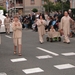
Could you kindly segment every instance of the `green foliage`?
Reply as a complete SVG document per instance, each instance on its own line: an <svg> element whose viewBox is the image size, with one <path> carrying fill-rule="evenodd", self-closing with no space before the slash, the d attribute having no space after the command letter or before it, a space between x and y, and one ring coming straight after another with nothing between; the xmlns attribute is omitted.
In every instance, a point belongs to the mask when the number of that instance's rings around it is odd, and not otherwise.
<svg viewBox="0 0 75 75"><path fill-rule="evenodd" d="M42 6L44 6L46 11L48 12L53 11L57 11L62 10L62 4L61 0L57 1L59 2L54 3L49 0L44 0L45 2L46 3ZM63 10L68 10L70 7L70 2L68 1L66 2L64 2L63 5Z"/></svg>
<svg viewBox="0 0 75 75"><path fill-rule="evenodd" d="M62 9L62 3L58 2L55 4L54 5L54 11L58 11Z"/></svg>
<svg viewBox="0 0 75 75"><path fill-rule="evenodd" d="M64 10L68 10L70 7L70 2L68 1L65 3L63 3Z"/></svg>
<svg viewBox="0 0 75 75"><path fill-rule="evenodd" d="M4 8L0 6L0 10L3 10L5 16L6 12L7 13L5 8Z"/></svg>
<svg viewBox="0 0 75 75"><path fill-rule="evenodd" d="M32 11L35 13L38 12L38 9L35 8L34 7Z"/></svg>
<svg viewBox="0 0 75 75"><path fill-rule="evenodd" d="M42 6L44 6L46 11L49 12L54 9L54 3L48 0L43 0L47 3Z"/></svg>

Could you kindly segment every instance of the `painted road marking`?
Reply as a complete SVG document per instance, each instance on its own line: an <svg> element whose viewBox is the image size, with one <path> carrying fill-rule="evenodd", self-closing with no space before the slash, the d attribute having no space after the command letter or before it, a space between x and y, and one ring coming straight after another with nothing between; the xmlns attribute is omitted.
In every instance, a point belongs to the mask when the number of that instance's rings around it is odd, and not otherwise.
<svg viewBox="0 0 75 75"><path fill-rule="evenodd" d="M17 58L15 59L11 59L12 62L18 62L27 61L27 59L23 58Z"/></svg>
<svg viewBox="0 0 75 75"><path fill-rule="evenodd" d="M40 68L38 66L37 68L25 69L21 70L25 73L27 74L38 73L43 72L45 71Z"/></svg>
<svg viewBox="0 0 75 75"><path fill-rule="evenodd" d="M0 74L1 75L7 75L7 74L3 72L1 73Z"/></svg>
<svg viewBox="0 0 75 75"><path fill-rule="evenodd" d="M60 65L54 65L54 67L60 70L65 69L75 68L75 66L74 66L70 64L62 64Z"/></svg>
<svg viewBox="0 0 75 75"><path fill-rule="evenodd" d="M75 55L75 53L74 52L71 52L67 53L61 53L62 55L67 56L71 56Z"/></svg>
<svg viewBox="0 0 75 75"><path fill-rule="evenodd" d="M9 38L13 38L11 36L5 35L5 37Z"/></svg>
<svg viewBox="0 0 75 75"><path fill-rule="evenodd" d="M45 55L41 56L36 56L36 58L41 59L53 58L51 57L53 56L48 55Z"/></svg>
<svg viewBox="0 0 75 75"><path fill-rule="evenodd" d="M59 56L59 54L53 52L39 47L36 48L47 53L51 54L55 56Z"/></svg>

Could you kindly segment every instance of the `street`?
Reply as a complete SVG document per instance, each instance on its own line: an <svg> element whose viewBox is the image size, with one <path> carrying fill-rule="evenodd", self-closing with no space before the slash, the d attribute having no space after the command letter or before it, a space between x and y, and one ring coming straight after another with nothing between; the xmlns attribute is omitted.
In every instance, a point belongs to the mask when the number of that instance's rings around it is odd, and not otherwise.
<svg viewBox="0 0 75 75"><path fill-rule="evenodd" d="M42 44L39 43L38 38L38 33L31 30L25 30L24 28L23 32L22 45L22 56L14 55L13 53L14 49L13 51L13 47L12 32L10 35L2 34L1 33L2 43L0 46L0 75L75 75L75 37L73 38L71 38L71 44L66 44L62 42L48 42L46 41L46 37L47 35L44 36L44 43Z"/></svg>

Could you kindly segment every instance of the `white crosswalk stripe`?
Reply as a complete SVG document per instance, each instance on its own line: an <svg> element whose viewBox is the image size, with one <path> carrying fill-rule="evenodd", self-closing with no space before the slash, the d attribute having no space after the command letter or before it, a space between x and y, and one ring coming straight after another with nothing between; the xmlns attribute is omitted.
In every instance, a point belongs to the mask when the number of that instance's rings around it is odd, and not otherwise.
<svg viewBox="0 0 75 75"><path fill-rule="evenodd" d="M27 74L38 73L43 72L45 71L40 68L38 67L36 68L24 69L22 71Z"/></svg>
<svg viewBox="0 0 75 75"><path fill-rule="evenodd" d="M9 59L13 62L18 62L27 61L27 59L23 58L17 58L15 59Z"/></svg>
<svg viewBox="0 0 75 75"><path fill-rule="evenodd" d="M55 56L59 56L60 55L56 53L45 49L38 47L36 48L47 53L51 54Z"/></svg>
<svg viewBox="0 0 75 75"><path fill-rule="evenodd" d="M41 59L45 59L52 58L52 56L48 55L45 55L41 56L36 56L36 58Z"/></svg>
<svg viewBox="0 0 75 75"><path fill-rule="evenodd" d="M71 56L75 55L75 53L74 52L71 52L67 53L61 53L62 55L67 56Z"/></svg>
<svg viewBox="0 0 75 75"><path fill-rule="evenodd" d="M13 37L6 35L4 36L11 39Z"/></svg>
<svg viewBox="0 0 75 75"><path fill-rule="evenodd" d="M1 73L0 74L1 75L7 75L7 74L3 72Z"/></svg>
<svg viewBox="0 0 75 75"><path fill-rule="evenodd" d="M54 67L60 70L65 69L75 68L75 66L74 66L70 64L62 64L60 65L54 65Z"/></svg>

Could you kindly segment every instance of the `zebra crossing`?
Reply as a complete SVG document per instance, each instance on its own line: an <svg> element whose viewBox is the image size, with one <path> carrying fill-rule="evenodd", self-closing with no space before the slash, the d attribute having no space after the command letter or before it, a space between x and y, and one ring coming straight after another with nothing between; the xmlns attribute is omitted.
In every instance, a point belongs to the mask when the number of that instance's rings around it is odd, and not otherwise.
<svg viewBox="0 0 75 75"><path fill-rule="evenodd" d="M27 61L27 59L23 58L17 58L15 59L11 59L11 62L18 62Z"/></svg>
<svg viewBox="0 0 75 75"><path fill-rule="evenodd" d="M7 75L7 74L3 72L1 73L0 74L1 75Z"/></svg>
<svg viewBox="0 0 75 75"><path fill-rule="evenodd" d="M70 56L74 56L75 54L75 52L62 53L60 54L53 52L49 50L42 48L39 47L35 48L41 51L45 51L44 52L49 54L50 55L45 55L35 56L35 58L39 60L40 62L40 60L51 59L55 57L56 56L57 57L58 56L59 57L61 55L66 57L67 55L67 57ZM37 67L33 67L25 69L22 69L21 71L26 74L31 74L42 73L43 72L44 74L45 70L39 66ZM55 69L62 70L75 68L75 65L71 64L69 62L67 63L63 64L65 63L59 64L52 65ZM10 59L10 62L15 63L27 62L29 60L23 57L18 57L20 58ZM7 75L7 74L3 72L4 73L0 73L0 75Z"/></svg>
<svg viewBox="0 0 75 75"><path fill-rule="evenodd" d="M36 73L43 72L45 71L40 68L38 66L37 68L25 69L21 70L25 73L28 74Z"/></svg>
<svg viewBox="0 0 75 75"><path fill-rule="evenodd" d="M49 56L51 55L46 55L36 56L36 58L41 60L44 59L45 60L46 59L50 59L51 58L52 59L54 55L55 56L59 56L59 54L49 51L48 51L45 49L38 47L37 48L37 49L41 49L43 51L53 55L53 56ZM30 74L37 73L41 72L39 73L44 72L45 72L41 67L37 67L33 68L34 67L27 69L22 69L22 71L26 74ZM69 63L65 63L64 65L63 63L58 65L53 65L53 67L60 70L67 69L75 68L75 66ZM14 59L11 59L11 62L15 63L15 62L19 63L17 62L27 62L27 59L25 58L18 58ZM75 53L74 52L71 52L67 53L61 53L61 55L66 56L70 56L75 55Z"/></svg>

